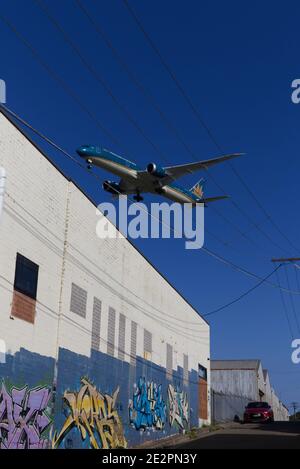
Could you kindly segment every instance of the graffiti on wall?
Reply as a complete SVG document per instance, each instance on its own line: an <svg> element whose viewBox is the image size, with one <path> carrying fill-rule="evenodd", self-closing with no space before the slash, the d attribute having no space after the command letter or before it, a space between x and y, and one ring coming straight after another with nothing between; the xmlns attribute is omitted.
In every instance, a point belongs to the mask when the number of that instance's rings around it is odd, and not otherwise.
<svg viewBox="0 0 300 469"><path fill-rule="evenodd" d="M45 434L49 427L51 420L47 409L51 393L50 389L46 387L39 387L30 389L27 385L20 389L13 387L8 391L3 381L0 393L0 449L43 449L49 447L49 441Z"/></svg>
<svg viewBox="0 0 300 469"><path fill-rule="evenodd" d="M150 381L147 384L145 378L140 377L133 396L133 400L130 400L129 405L129 420L131 425L138 430L144 430L151 428L158 430L162 430L164 428L166 421L166 406L162 394L162 386Z"/></svg>
<svg viewBox="0 0 300 469"><path fill-rule="evenodd" d="M72 392L66 391L63 397L64 403L67 407L68 415L64 424L60 432L54 434L51 447L56 448L60 446L65 438L72 429L76 428L80 433L81 438L84 442L88 439L90 447L95 449L106 448L127 448L127 443L125 438L121 420L116 409L116 403L119 391L119 386L115 391L111 397L109 394L101 394L94 385L90 383L88 379L82 378L80 392Z"/></svg>
<svg viewBox="0 0 300 469"><path fill-rule="evenodd" d="M178 390L171 384L169 384L168 389L169 416L169 422L171 426L177 425L183 429L189 422L189 407L187 393Z"/></svg>

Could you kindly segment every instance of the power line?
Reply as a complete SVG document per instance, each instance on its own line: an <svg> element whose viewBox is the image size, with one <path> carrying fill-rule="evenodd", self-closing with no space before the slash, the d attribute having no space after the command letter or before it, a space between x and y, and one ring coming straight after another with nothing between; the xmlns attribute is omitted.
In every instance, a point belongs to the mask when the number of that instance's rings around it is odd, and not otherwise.
<svg viewBox="0 0 300 469"><path fill-rule="evenodd" d="M80 106L96 123L100 127L102 131L112 139L120 146L120 142L108 131L107 131L97 119L81 101L78 97L62 79L49 67L47 63L43 61L40 56L30 43L27 41L25 39L11 23L2 16L1 18L7 25L17 36L21 41L34 55L40 64L44 67L51 77L55 79L63 88ZM85 60L80 52L72 42L72 47L74 47L80 56L82 60ZM243 233L243 237L247 239L256 245L256 243L245 235ZM62 29L58 24L57 28ZM228 220L227 220L230 224L232 223ZM239 229L238 232L242 233ZM216 211L218 210L212 208ZM215 238L217 237L213 235ZM165 157L162 158L165 159Z"/></svg>
<svg viewBox="0 0 300 469"><path fill-rule="evenodd" d="M165 69L186 101L203 128L205 129L213 143L214 143L217 149L222 152L221 148L210 129L205 122L194 105L183 87L177 78L175 74L171 68L165 60L160 51L150 36L145 29L141 21L127 0L123 0L123 2L130 14L148 42L158 57L159 57L160 61Z"/></svg>
<svg viewBox="0 0 300 469"><path fill-rule="evenodd" d="M282 264L279 264L275 269L259 282L251 288L242 294L238 297L226 304L210 312L203 315L205 317L215 314L236 303L245 297L256 289L261 285L269 278L280 268Z"/></svg>
<svg viewBox="0 0 300 469"><path fill-rule="evenodd" d="M97 22L80 0L75 0L75 2L94 28L97 33L111 51L116 60L121 66L131 81L148 101L159 115L167 127L186 151L196 162L198 158L190 147L182 137L177 129L163 111L153 96L136 77L132 72L129 66L114 47L109 39ZM221 216L224 221L235 229L243 238L247 240L257 248L262 249L259 245L250 238L232 222L222 214L213 206L210 208L219 216ZM240 213L249 221L255 229L260 230L267 239L277 247L281 248L268 236L262 231L257 223L252 222L247 213L237 204L233 201L230 201ZM225 194L225 189L217 182L208 169L206 171L209 177L218 188Z"/></svg>
<svg viewBox="0 0 300 469"><path fill-rule="evenodd" d="M174 83L186 102L199 123L205 130L216 148L222 153L224 152L220 144L192 101L182 85L181 84L176 75L164 58L162 54L144 27L140 19L127 0L122 1L136 24L141 31L154 52L155 52L164 68ZM228 162L229 166L235 175L239 180L248 193L253 199L266 218L271 222L274 227L294 249L298 250L277 225L258 199L245 181L235 168L231 162ZM258 225L251 221L254 226ZM287 251L281 247L282 251ZM237 209L237 204L235 204L235 205Z"/></svg>
<svg viewBox="0 0 300 469"><path fill-rule="evenodd" d="M205 331L195 330L196 325L197 326L203 327L199 322L176 318L165 311L163 311L148 303L141 297L131 290L130 290L115 279L105 272L106 275L123 289L130 294L139 300L143 301L148 306L163 316L171 319L161 319L152 312L139 305L123 294L119 292L112 286L105 282L102 277L97 275L77 258L69 253L67 255L68 261L95 279L100 284L114 295L118 297L129 305L136 309L149 318L153 318L158 322L165 326L166 326L165 322L172 320L184 323L184 326L177 324L173 324L171 329L174 332L182 332L182 328L187 331L196 332L197 334ZM24 218L15 210L11 207L5 208L7 213L26 229L25 221L33 228L29 231L58 256L63 255L62 250L58 248L40 233L36 228L29 224L28 220ZM104 273L104 271L95 263L76 249L76 247L69 243L71 248L79 253L97 269ZM194 326L192 328L185 327L190 324ZM177 330L176 328L181 328Z"/></svg>
<svg viewBox="0 0 300 469"><path fill-rule="evenodd" d="M129 121L142 136L145 140L159 156L159 157L166 160L166 157L153 141L149 138L144 130L138 123L127 109L125 108L114 94L110 87L99 73L89 62L68 35L62 26L58 22L49 12L41 0L35 0L36 3L44 13L49 20L56 28L61 34L64 40L72 49L74 53L78 56L82 63L89 72L101 86L110 97L114 103L126 117Z"/></svg>
<svg viewBox="0 0 300 469"><path fill-rule="evenodd" d="M294 264L294 268L296 279L297 290L298 289L300 292L300 286L298 274L298 270Z"/></svg>
<svg viewBox="0 0 300 469"><path fill-rule="evenodd" d="M64 90L79 106L93 121L100 130L104 134L113 142L122 148L122 146L116 137L102 125L97 118L85 105L76 94L72 90L64 80L58 75L49 66L41 57L36 50L24 37L11 22L10 22L0 13L0 18L5 25L14 33L23 44L27 48L28 48L36 59L48 73Z"/></svg>
<svg viewBox="0 0 300 469"><path fill-rule="evenodd" d="M213 257L224 263L228 265L235 270L239 271L249 276L251 276L257 278L261 280L261 278L255 274L252 273L240 267L220 256L215 253L214 253L206 248L202 248L204 251ZM32 48L27 41L25 41L25 45L30 48L31 51L33 49ZM9 27L13 29L13 31L17 33L17 32L13 26L9 23L8 22ZM47 65L43 62L41 63L45 66L46 66L47 70L50 70ZM274 285L269 282L267 282L271 285L275 286L277 285ZM3 21L7 24L6 20ZM49 144L49 140L48 138L48 142ZM19 33L18 36L20 37ZM22 35L21 38L23 39ZM39 55L36 56L39 57Z"/></svg>
<svg viewBox="0 0 300 469"><path fill-rule="evenodd" d="M238 301L244 297L263 283L266 282L275 287L279 287L281 295L282 295L281 287L275 284L271 284L268 279L272 274L278 270L280 266L276 266L278 267L266 277L260 280L260 282L249 290L236 299L212 312L207 314L208 315L224 309L234 303ZM60 151L74 162L80 166L86 171L87 171L85 167L71 155L67 152L62 149L48 138L46 136L46 141L55 148ZM0 107L6 109L10 113L15 116L17 120L21 120L22 123L33 131L38 135L43 138L45 137L14 113L6 108L6 106L1 105ZM210 251L205 248L203 248L207 253L220 260L221 258L216 254ZM188 333L183 333L181 330L181 334L188 338L192 340L195 336ZM98 179L97 175L92 174L88 170L88 174L89 174ZM169 326L167 327L172 331L179 332ZM240 271L244 271L244 269L241 270L240 266L236 266ZM222 259L223 262L228 263L226 259ZM288 324L290 328L290 323L287 315ZM250 275L254 275L259 278L256 274L249 273ZM197 340L199 340L199 335L197 335ZM230 266L233 266L232 262ZM292 333L291 331L292 339L293 337ZM201 316L205 317L206 315Z"/></svg>
<svg viewBox="0 0 300 469"><path fill-rule="evenodd" d="M242 295L237 299L230 303L231 304L232 304L245 296L256 288L268 279L280 266L278 266L273 272L263 279L255 286L253 287L247 292ZM223 309L229 306L229 304L222 306L221 309ZM207 315L214 313L212 312L203 316L209 316ZM83 108L86 112L87 110L87 108ZM60 149L58 148L60 147L56 146L57 149ZM50 142L48 138L48 143L50 143ZM103 127L101 127L102 129L103 132ZM209 252L207 249L206 252ZM49 67L48 72L50 69ZM219 307L218 312L220 309ZM217 311L218 310L214 311L217 312ZM62 83L62 80L61 81ZM105 129L104 130L105 132Z"/></svg>
<svg viewBox="0 0 300 469"><path fill-rule="evenodd" d="M143 358L132 354L105 339L101 336L99 336L100 341L106 345L110 345L116 352L121 352L130 359L135 360L139 363L144 364L145 362ZM86 334L90 337L92 332L92 331L87 328L68 316L62 315L62 320L63 320L73 325ZM156 371L163 373L168 376L168 375L172 375L164 369L159 365L151 361L151 369L156 367ZM52 315L45 310L50 310L49 306L43 305L47 309L44 310L40 308L39 309L42 313L51 317L54 319L53 315ZM6 287L0 284L0 288L2 288L11 293L15 290ZM189 384L202 384L192 380L189 379ZM142 329L145 329L140 325L138 324L136 325ZM55 313L56 317L56 320L59 314ZM29 300L24 299L25 302ZM127 316L126 319L130 320ZM152 353L156 353L153 350ZM104 352L99 351L103 354ZM37 301L38 305L40 303Z"/></svg>
<svg viewBox="0 0 300 469"><path fill-rule="evenodd" d="M280 296L282 304L283 310L288 326L288 327L292 341L294 338L293 332L292 328L288 313L287 307L285 302L282 290L280 288ZM277 282L280 287L280 281L278 272L276 271Z"/></svg>
<svg viewBox="0 0 300 469"><path fill-rule="evenodd" d="M300 327L296 311L294 300L292 295L290 295L290 300L294 317L298 332L300 333ZM285 272L288 289L290 289L290 284L288 275L287 268L286 264L284 264L284 270Z"/></svg>
<svg viewBox="0 0 300 469"><path fill-rule="evenodd" d="M65 30L48 10L42 0L34 0L48 19L56 28L61 34L66 43L70 46L73 51L79 58L87 70L104 89L111 98L115 104L127 118L136 129L151 146L158 155L159 157L168 162L167 158L157 146L147 135L140 125L136 121L132 115L128 111L120 102L113 93L111 89L101 76L83 55L68 35ZM119 56L110 42L106 38L102 30L98 28L96 23L88 13L86 8L82 6L81 2L77 1L79 8L83 11L102 38L105 38L105 42L118 58L119 63L120 61ZM184 141L181 139L179 133L156 104L155 108L173 130L176 134L177 139L180 138L180 142L188 152L192 155L193 159L197 159L195 155ZM254 241L245 234L230 221L222 215L213 206L212 209L228 223L235 228L242 237L252 243L257 248L261 248ZM134 81L135 85L142 91L144 95L150 96L149 95L143 86L138 82L135 79L128 69L128 68L121 58L121 62L124 68L125 66L127 72ZM272 242L272 238L268 240Z"/></svg>
<svg viewBox="0 0 300 469"><path fill-rule="evenodd" d="M296 282L298 290L300 291L299 286L297 271L296 267L299 267L295 263L295 261L299 261L300 259L299 257L291 257L289 258L274 258L270 260L274 263L282 263L280 264L285 266L284 267L285 274L288 290L290 290L290 283L287 268L287 263L292 265L294 266L294 270L296 274ZM290 302L294 317L297 329L300 334L300 326L297 314L293 296L290 294L289 296ZM282 301L284 300L282 297Z"/></svg>
<svg viewBox="0 0 300 469"><path fill-rule="evenodd" d="M99 180L99 176L95 174L88 171L84 165L74 157L64 150L50 139L46 137L36 129L15 113L2 104L0 104L0 109L2 108L4 115L6 111L17 120L37 135L62 153L80 167L91 176L98 180ZM259 280L263 280L263 278L256 274L238 265L207 248L203 247L202 246L201 251L203 251L212 257L235 270L240 272L247 276L258 279ZM300 295L300 292L298 291L289 290L271 282L265 280L266 283L275 288L278 288L283 291L292 293L296 295ZM170 230L174 232L173 228L159 219L157 219L160 223L166 225ZM145 210L151 217L156 219L156 217L147 210ZM141 209L144 210L142 206L141 205Z"/></svg>

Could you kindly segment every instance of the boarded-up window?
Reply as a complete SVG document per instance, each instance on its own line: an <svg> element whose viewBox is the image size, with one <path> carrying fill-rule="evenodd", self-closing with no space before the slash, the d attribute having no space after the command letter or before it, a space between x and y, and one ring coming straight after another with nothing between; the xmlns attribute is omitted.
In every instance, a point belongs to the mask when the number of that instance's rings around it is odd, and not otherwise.
<svg viewBox="0 0 300 469"><path fill-rule="evenodd" d="M207 381L200 377L198 387L199 387L198 398L199 418L205 420L208 418L208 394Z"/></svg>
<svg viewBox="0 0 300 469"><path fill-rule="evenodd" d="M101 317L101 302L98 298L94 297L93 306L92 328L91 348L98 351L100 348L100 339Z"/></svg>
<svg viewBox="0 0 300 469"><path fill-rule="evenodd" d="M119 359L124 360L125 358L125 339L126 321L126 317L122 314L120 314L119 319L119 338L118 353L118 357Z"/></svg>
<svg viewBox="0 0 300 469"><path fill-rule="evenodd" d="M167 378L171 379L172 375L173 365L173 348L170 344L166 344L166 368Z"/></svg>
<svg viewBox="0 0 300 469"><path fill-rule="evenodd" d="M201 365L199 363L198 367L199 385L198 383L199 389L198 405L199 411L199 418L202 419L206 420L208 417L208 397L207 376L207 369Z"/></svg>
<svg viewBox="0 0 300 469"><path fill-rule="evenodd" d="M107 345L107 354L113 356L114 356L115 342L115 331L116 313L114 309L110 307L109 309L108 316L108 324Z"/></svg>
<svg viewBox="0 0 300 469"><path fill-rule="evenodd" d="M144 358L148 360L151 360L152 352L152 335L148 330L144 329Z"/></svg>
<svg viewBox="0 0 300 469"><path fill-rule="evenodd" d="M18 253L17 252L15 271L14 288L11 315L18 318L33 324L35 319L36 305L36 301L38 278L39 266L30 260Z"/></svg>
<svg viewBox="0 0 300 469"><path fill-rule="evenodd" d="M36 305L36 300L33 299L15 290L14 290L13 294L13 298L11 312L11 316L16 317L32 324L34 324L35 319Z"/></svg>
<svg viewBox="0 0 300 469"><path fill-rule="evenodd" d="M135 366L136 364L136 360L137 340L137 323L133 321L131 321L131 335L130 354L130 361L131 365Z"/></svg>
<svg viewBox="0 0 300 469"><path fill-rule="evenodd" d="M70 311L84 318L86 317L87 295L87 291L86 291L77 285L73 283L72 282L71 292L71 296Z"/></svg>
<svg viewBox="0 0 300 469"><path fill-rule="evenodd" d="M187 385L189 380L189 374L188 359L188 355L184 354L183 357L183 374L184 384Z"/></svg>

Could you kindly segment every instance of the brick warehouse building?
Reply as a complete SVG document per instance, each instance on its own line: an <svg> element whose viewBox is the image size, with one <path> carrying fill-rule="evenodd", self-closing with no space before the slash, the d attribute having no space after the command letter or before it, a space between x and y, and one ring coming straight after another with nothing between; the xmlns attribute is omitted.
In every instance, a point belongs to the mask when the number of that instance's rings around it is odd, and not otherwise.
<svg viewBox="0 0 300 469"><path fill-rule="evenodd" d="M0 112L0 165L5 194L0 215L0 278L1 318L0 337L0 448L26 448L86 448L129 447L210 422L209 388L210 384L209 353L209 325L127 239L98 239L95 230L97 220L95 204L48 159L46 155L4 114Z"/></svg>

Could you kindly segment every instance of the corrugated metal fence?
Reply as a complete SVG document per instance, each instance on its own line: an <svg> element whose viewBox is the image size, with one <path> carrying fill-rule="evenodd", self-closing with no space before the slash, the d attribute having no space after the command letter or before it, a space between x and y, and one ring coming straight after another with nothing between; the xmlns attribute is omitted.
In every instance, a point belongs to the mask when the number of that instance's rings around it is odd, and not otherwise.
<svg viewBox="0 0 300 469"><path fill-rule="evenodd" d="M213 390L211 392L211 410L212 422L225 422L237 420L242 420L245 407L251 399L244 396L230 395L225 394L217 392Z"/></svg>

